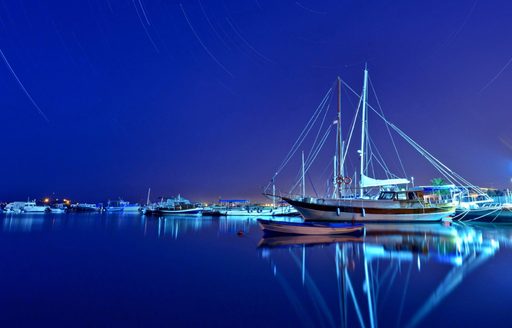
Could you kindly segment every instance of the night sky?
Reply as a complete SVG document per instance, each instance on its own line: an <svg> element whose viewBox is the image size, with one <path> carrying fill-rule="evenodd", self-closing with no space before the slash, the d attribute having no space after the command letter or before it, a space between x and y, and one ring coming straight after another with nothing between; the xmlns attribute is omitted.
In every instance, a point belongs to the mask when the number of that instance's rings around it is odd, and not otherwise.
<svg viewBox="0 0 512 328"><path fill-rule="evenodd" d="M88 201L123 198L141 202L150 186L154 196L179 194L196 201L223 198L258 198L319 102L338 75L360 92L365 61L387 117L451 168L480 186L509 187L512 175L512 64L512 3L508 1L269 1L263 0L231 1L96 0L78 1L22 1L0 1L0 105L2 116L0 135L2 139L0 200L21 200L53 194ZM423 184L436 175L405 151L407 171ZM283 178L283 190L291 184Z"/></svg>

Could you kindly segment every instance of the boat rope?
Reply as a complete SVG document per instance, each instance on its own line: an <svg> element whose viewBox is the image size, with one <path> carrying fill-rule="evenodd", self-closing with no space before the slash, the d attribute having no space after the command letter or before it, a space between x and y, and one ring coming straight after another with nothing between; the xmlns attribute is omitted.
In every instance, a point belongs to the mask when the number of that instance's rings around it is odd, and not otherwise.
<svg viewBox="0 0 512 328"><path fill-rule="evenodd" d="M454 184L457 184L465 188L470 187L474 190L481 195L488 197L478 186L472 184L461 176L449 168L439 160L431 154L395 125L389 121L382 115L372 106L369 104L367 104L368 107L398 134L406 141L417 151L427 159L448 181ZM342 82L350 91L356 95L359 94L352 88L346 82L342 80Z"/></svg>
<svg viewBox="0 0 512 328"><path fill-rule="evenodd" d="M311 146L308 157L306 158L306 162L310 161L311 160L310 157L313 152L314 147L315 148L318 138L319 137L325 122L327 114L329 110L330 106L330 104L329 104L326 109L325 111L321 122L314 140L312 145Z"/></svg>
<svg viewBox="0 0 512 328"><path fill-rule="evenodd" d="M331 86L314 112L312 116L309 120L306 125L301 132L299 136L293 144L290 150L285 157L273 176L272 180L269 183L264 190L266 192L271 185L276 176L283 170L298 150L315 124L321 112L325 109L326 105L332 96L333 85Z"/></svg>
<svg viewBox="0 0 512 328"><path fill-rule="evenodd" d="M386 123L386 128L390 137L393 146L396 154L401 168L405 178L406 176L407 178L407 174L400 155L392 134L390 130L388 125ZM384 113L373 84L369 75L368 77L369 83L375 97L377 105L381 113L384 117Z"/></svg>
<svg viewBox="0 0 512 328"><path fill-rule="evenodd" d="M497 209L493 211L480 216L472 219L467 220L464 222L470 222L475 221L488 216L493 214L494 213L498 212L498 216L499 215L501 210L502 210L501 208L497 208Z"/></svg>
<svg viewBox="0 0 512 328"><path fill-rule="evenodd" d="M325 132L317 146L317 148L308 156L309 160L305 162L305 165L304 172L307 173L316 159L321 150L325 144L331 131L332 131L333 125L330 125ZM290 190L290 194L292 194L296 187L298 186L302 179L302 169L300 168L298 173L296 176L296 182L292 187Z"/></svg>

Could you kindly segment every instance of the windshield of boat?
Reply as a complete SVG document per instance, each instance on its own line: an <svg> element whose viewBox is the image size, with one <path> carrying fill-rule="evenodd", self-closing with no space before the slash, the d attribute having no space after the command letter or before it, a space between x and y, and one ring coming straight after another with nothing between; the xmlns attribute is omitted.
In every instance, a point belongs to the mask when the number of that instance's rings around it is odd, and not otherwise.
<svg viewBox="0 0 512 328"><path fill-rule="evenodd" d="M381 192L378 199L381 200L393 200L395 197L395 193L393 192Z"/></svg>

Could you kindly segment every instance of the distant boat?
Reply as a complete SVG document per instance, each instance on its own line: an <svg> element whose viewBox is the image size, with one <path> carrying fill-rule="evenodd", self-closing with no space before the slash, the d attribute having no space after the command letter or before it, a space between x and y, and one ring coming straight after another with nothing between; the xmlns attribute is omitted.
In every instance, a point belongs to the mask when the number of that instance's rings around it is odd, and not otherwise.
<svg viewBox="0 0 512 328"><path fill-rule="evenodd" d="M140 209L141 208L139 204L132 204L128 202L123 200L112 202L110 200L105 208L105 211L109 213L117 212L130 213L139 213Z"/></svg>
<svg viewBox="0 0 512 328"><path fill-rule="evenodd" d="M283 234L306 235L334 235L347 234L362 233L364 229L364 225L359 223L352 224L350 223L334 223L312 222L288 222L265 220L259 219L258 222L264 233L271 234Z"/></svg>
<svg viewBox="0 0 512 328"><path fill-rule="evenodd" d="M285 216L297 216L299 215L298 211L291 206L287 206L273 207L269 206L247 205L249 206L230 208L226 209L220 212L222 215L229 216L239 216L262 217Z"/></svg>
<svg viewBox="0 0 512 328"><path fill-rule="evenodd" d="M169 198L164 201L163 199L158 203L146 206L143 210L143 213L147 215L177 215L198 216L202 216L203 207L199 204L195 204L184 198L179 195L174 198Z"/></svg>
<svg viewBox="0 0 512 328"><path fill-rule="evenodd" d="M62 204L56 204L49 207L49 211L54 214L66 213L65 212L67 211L67 207Z"/></svg>
<svg viewBox="0 0 512 328"><path fill-rule="evenodd" d="M35 201L27 201L23 206L22 211L26 213L43 213L47 211L49 207L45 205L44 206L40 205L37 205Z"/></svg>
<svg viewBox="0 0 512 328"><path fill-rule="evenodd" d="M512 223L512 204L483 203L476 207L469 209L457 209L457 210L452 220L466 222L472 221L473 222L482 222L505 223Z"/></svg>
<svg viewBox="0 0 512 328"><path fill-rule="evenodd" d="M236 216L259 217L289 216L297 216L300 214L296 209L289 205L280 205L274 204L264 205L250 204L248 200L221 200L220 203L227 203L228 205L221 209L219 209L220 215L227 216Z"/></svg>
<svg viewBox="0 0 512 328"><path fill-rule="evenodd" d="M141 207L139 204L135 204L127 203L123 208L123 213L132 213L137 214L135 213L140 213L141 209Z"/></svg>
<svg viewBox="0 0 512 328"><path fill-rule="evenodd" d="M26 203L25 201L19 202L21 201L15 201L17 202L12 202L7 204L4 208L3 211L6 213L13 213L17 214L18 213L22 213L23 208Z"/></svg>
<svg viewBox="0 0 512 328"><path fill-rule="evenodd" d="M101 206L95 205L97 204L83 203L76 203L78 204L74 204L70 205L70 210L76 212L97 212L101 211Z"/></svg>

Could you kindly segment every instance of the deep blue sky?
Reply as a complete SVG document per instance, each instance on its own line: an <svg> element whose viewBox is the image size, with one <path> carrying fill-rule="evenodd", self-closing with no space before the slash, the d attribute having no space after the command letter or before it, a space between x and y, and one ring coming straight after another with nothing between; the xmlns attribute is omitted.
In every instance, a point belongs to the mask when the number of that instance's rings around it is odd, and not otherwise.
<svg viewBox="0 0 512 328"><path fill-rule="evenodd" d="M16 80L4 60L0 60L0 107L2 111L1 199L40 197L50 193L86 200L114 199L120 196L134 200L144 199L148 187L152 188L154 196L180 193L192 199L214 199L218 197L257 197L330 85L338 75L360 91L365 60L387 116L449 166L478 185L508 187L512 173L511 93L512 71L512 43L508 42L512 28L512 4L508 1L277 1L211 1L89 0L85 1L0 1L0 48L16 75L48 120L43 117ZM427 183L433 174L412 160L407 160L408 170L419 183Z"/></svg>

